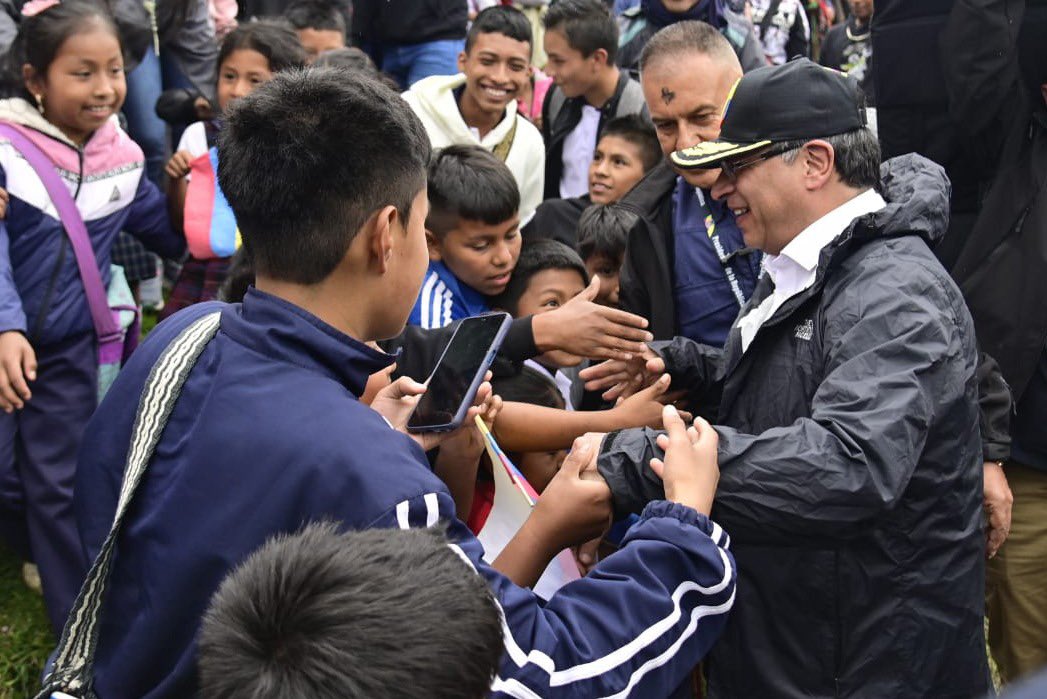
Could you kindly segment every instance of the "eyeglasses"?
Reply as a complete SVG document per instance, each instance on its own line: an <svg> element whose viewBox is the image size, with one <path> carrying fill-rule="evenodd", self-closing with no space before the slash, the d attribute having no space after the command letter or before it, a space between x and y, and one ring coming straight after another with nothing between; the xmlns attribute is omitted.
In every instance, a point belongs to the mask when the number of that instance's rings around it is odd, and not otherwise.
<svg viewBox="0 0 1047 699"><path fill-rule="evenodd" d="M757 164L763 161L799 149L795 147L772 146L753 157L747 160L741 160L731 161L725 160L720 163L720 167L723 174L726 178L732 182L737 181L739 171Z"/></svg>

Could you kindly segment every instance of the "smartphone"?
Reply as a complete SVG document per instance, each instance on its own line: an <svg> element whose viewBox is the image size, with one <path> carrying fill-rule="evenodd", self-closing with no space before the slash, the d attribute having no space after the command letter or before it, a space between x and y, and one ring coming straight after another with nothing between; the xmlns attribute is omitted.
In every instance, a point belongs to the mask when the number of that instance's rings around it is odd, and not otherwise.
<svg viewBox="0 0 1047 699"><path fill-rule="evenodd" d="M462 424L487 371L495 356L511 323L511 317L505 313L493 313L464 319L457 327L428 381L428 386L407 423L407 429L412 432L440 432L454 430Z"/></svg>

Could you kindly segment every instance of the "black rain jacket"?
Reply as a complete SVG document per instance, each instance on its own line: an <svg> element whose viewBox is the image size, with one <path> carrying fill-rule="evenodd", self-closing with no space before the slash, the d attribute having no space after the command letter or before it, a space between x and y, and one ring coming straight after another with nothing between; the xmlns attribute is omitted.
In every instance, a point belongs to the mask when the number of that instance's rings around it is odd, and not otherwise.
<svg viewBox="0 0 1047 699"><path fill-rule="evenodd" d="M972 322L958 289L927 246L947 228L949 185L941 167L911 154L887 162L882 171L887 208L855 220L821 255L815 285L787 301L761 328L744 355L735 329L724 351L677 339L660 347L676 387L689 386L707 402L719 388L719 484L712 517L731 534L739 572L738 599L724 633L708 658L708 697L873 697L945 699L983 696L988 689L983 627L984 538L982 532L982 472L976 374L978 358ZM663 496L661 483L646 464L657 453L654 430L612 432L605 440L597 465L613 491L617 511L637 511L648 500ZM765 276L745 310L758 305L772 290Z"/></svg>

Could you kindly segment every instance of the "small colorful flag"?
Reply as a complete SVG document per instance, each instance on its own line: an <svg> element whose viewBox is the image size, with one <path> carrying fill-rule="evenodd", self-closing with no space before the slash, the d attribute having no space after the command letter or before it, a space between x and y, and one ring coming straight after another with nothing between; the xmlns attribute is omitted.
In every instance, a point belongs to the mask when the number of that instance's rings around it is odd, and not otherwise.
<svg viewBox="0 0 1047 699"><path fill-rule="evenodd" d="M241 246L241 238L234 214L219 186L217 178L218 160L217 147L211 147L209 151L192 161L184 208L184 229L189 251L194 258L202 260L229 257Z"/></svg>
<svg viewBox="0 0 1047 699"><path fill-rule="evenodd" d="M477 537L485 549L484 561L493 562L531 514L539 496L523 475L504 453L481 418L477 415L476 419L492 464L495 486L494 503ZM553 593L565 584L582 577L572 554L568 549L559 553L551 562L532 591L544 599L549 599Z"/></svg>

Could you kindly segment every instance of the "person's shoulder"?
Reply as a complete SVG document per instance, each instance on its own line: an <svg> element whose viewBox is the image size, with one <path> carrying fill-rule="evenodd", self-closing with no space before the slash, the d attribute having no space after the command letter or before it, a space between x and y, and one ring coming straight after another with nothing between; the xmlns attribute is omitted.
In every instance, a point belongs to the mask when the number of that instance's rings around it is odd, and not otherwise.
<svg viewBox="0 0 1047 699"><path fill-rule="evenodd" d="M670 197L676 185L676 174L668 164L663 160L650 171L620 200L619 205L642 217L653 215L669 195Z"/></svg>

